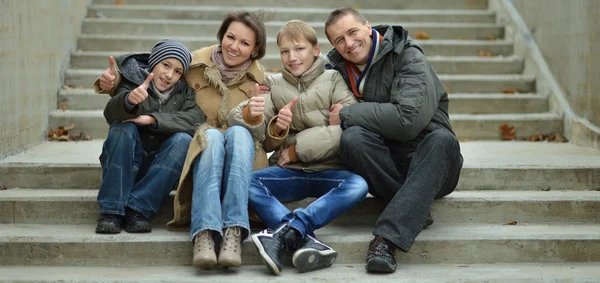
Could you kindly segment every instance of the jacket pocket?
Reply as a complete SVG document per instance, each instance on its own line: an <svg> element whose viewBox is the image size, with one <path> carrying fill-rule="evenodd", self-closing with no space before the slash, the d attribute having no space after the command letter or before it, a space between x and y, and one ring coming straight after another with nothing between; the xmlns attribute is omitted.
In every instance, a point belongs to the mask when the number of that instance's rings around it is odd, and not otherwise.
<svg viewBox="0 0 600 283"><path fill-rule="evenodd" d="M417 77L399 77L401 78L396 78L392 88L392 93L391 102L399 104L401 108L411 112L419 109L423 102L423 97L425 90L426 86L424 81Z"/></svg>

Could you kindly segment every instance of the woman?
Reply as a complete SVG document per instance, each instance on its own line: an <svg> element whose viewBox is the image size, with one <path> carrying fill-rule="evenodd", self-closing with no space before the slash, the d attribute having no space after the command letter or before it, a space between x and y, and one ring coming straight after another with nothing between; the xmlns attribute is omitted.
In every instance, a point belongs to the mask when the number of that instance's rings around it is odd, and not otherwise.
<svg viewBox="0 0 600 283"><path fill-rule="evenodd" d="M241 243L250 233L247 208L249 183L252 170L268 166L265 152L259 144L255 143L251 135L245 128L238 126L229 127L227 121L228 113L240 103L254 95L256 83L261 84L266 80L264 71L258 62L266 53L266 34L262 16L260 13L234 12L227 15L219 29L217 37L221 44L196 50L192 55L192 63L185 77L187 84L195 89L195 100L207 116L206 123L200 126L190 144L176 194L174 206L175 218L166 225L170 229L186 228L189 224L193 245L193 265L208 269L217 265L236 267L241 266ZM110 89L119 83L120 75L109 68L95 83L97 89ZM215 253L216 248L220 249L218 260ZM215 242L221 242L220 247L215 247Z"/></svg>

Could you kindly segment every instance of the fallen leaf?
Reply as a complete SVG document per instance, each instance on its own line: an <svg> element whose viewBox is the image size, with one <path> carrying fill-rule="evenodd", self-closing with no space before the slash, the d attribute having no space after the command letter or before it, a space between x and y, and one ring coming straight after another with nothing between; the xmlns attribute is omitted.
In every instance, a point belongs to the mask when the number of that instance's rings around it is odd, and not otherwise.
<svg viewBox="0 0 600 283"><path fill-rule="evenodd" d="M509 126L506 123L499 127L499 130L501 134L501 139L504 140L514 140L516 135L515 136L515 131L514 126Z"/></svg>
<svg viewBox="0 0 600 283"><path fill-rule="evenodd" d="M415 34L415 38L418 39L425 40L430 39L429 35L426 32L420 31Z"/></svg>
<svg viewBox="0 0 600 283"><path fill-rule="evenodd" d="M352 266L345 266L349 268L355 268Z"/></svg>
<svg viewBox="0 0 600 283"><path fill-rule="evenodd" d="M538 133L527 138L527 141L531 141L534 142L539 141L543 141L544 139L544 138L541 133L538 132Z"/></svg>
<svg viewBox="0 0 600 283"><path fill-rule="evenodd" d="M4 185L0 185L0 190L7 190L7 187Z"/></svg>
<svg viewBox="0 0 600 283"><path fill-rule="evenodd" d="M557 133L553 133L547 137L546 138L547 141L550 142L567 142L566 138L561 135Z"/></svg>
<svg viewBox="0 0 600 283"><path fill-rule="evenodd" d="M540 188L539 191L550 191L551 189L551 187L546 187L548 188Z"/></svg>
<svg viewBox="0 0 600 283"><path fill-rule="evenodd" d="M116 6L121 6L125 5L125 0L117 0L112 4Z"/></svg>
<svg viewBox="0 0 600 283"><path fill-rule="evenodd" d="M63 111L67 110L67 108L68 108L66 103L63 103L59 105L59 109Z"/></svg>
<svg viewBox="0 0 600 283"><path fill-rule="evenodd" d="M486 40L497 40L497 38L492 36L488 36L487 38L486 36Z"/></svg>
<svg viewBox="0 0 600 283"><path fill-rule="evenodd" d="M478 55L480 56L478 57L493 57L496 56L492 53L487 51L479 51Z"/></svg>
<svg viewBox="0 0 600 283"><path fill-rule="evenodd" d="M515 94L515 90L513 89L504 89L503 88L502 93L507 94Z"/></svg>
<svg viewBox="0 0 600 283"><path fill-rule="evenodd" d="M509 222L508 222L502 225L515 225L519 222L515 221L511 221Z"/></svg>

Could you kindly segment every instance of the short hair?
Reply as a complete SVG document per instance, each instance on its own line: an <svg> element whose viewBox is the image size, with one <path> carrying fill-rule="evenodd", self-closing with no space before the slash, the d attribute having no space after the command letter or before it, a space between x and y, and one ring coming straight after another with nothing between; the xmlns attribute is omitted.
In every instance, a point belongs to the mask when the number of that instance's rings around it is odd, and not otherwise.
<svg viewBox="0 0 600 283"><path fill-rule="evenodd" d="M277 45L279 46L282 38L287 37L292 40L296 41L300 41L304 38L310 43L314 46L318 43L317 34L313 28L305 22L300 20L291 20L286 22L280 30L277 35Z"/></svg>
<svg viewBox="0 0 600 283"><path fill-rule="evenodd" d="M330 37L327 33L327 28L331 25L335 24L339 19L347 15L347 14L351 14L355 19L355 20L363 25L367 23L366 19L356 10L352 8L346 7L342 7L334 10L329 14L325 22L325 33L328 38Z"/></svg>
<svg viewBox="0 0 600 283"><path fill-rule="evenodd" d="M243 24L254 31L255 35L256 47L256 56L252 55L251 60L258 60L264 57L266 50L266 32L264 22L264 11L260 10L255 12L240 11L228 13L221 25L217 33L217 38L220 44L221 43L228 29L232 22L239 22Z"/></svg>

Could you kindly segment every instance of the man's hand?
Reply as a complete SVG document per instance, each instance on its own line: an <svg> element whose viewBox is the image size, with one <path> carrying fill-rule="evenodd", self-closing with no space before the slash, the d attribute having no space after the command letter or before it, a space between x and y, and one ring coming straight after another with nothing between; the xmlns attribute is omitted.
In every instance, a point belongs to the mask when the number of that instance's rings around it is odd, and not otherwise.
<svg viewBox="0 0 600 283"><path fill-rule="evenodd" d="M339 116L340 111L344 106L341 104L334 104L330 107L329 118L329 125L339 125L341 124L341 120Z"/></svg>
<svg viewBox="0 0 600 283"><path fill-rule="evenodd" d="M249 114L251 118L255 118L263 115L264 111L264 97L260 97L260 88L259 84L255 84L254 90L254 94L249 100L248 104L248 108Z"/></svg>
<svg viewBox="0 0 600 283"><path fill-rule="evenodd" d="M109 58L109 68L105 71L102 74L99 79L99 85L102 90L110 90L114 87L114 82L118 73L115 61L112 55Z"/></svg>
<svg viewBox="0 0 600 283"><path fill-rule="evenodd" d="M149 75L143 83L143 84L138 87L132 91L131 91L127 97L128 102L131 104L136 105L142 102L148 97L148 93L147 90L151 81L152 81L154 75L155 74L151 73Z"/></svg>
<svg viewBox="0 0 600 283"><path fill-rule="evenodd" d="M157 121L156 120L153 116L149 115L141 115L135 118L122 121L124 123L128 122L132 122L138 126L145 126L152 125L156 124Z"/></svg>
<svg viewBox="0 0 600 283"><path fill-rule="evenodd" d="M299 98L295 97L292 101L283 107L279 110L278 115L276 122L276 129L278 132L282 132L286 131L290 124L291 124L293 115L292 116L291 107L292 107L297 103Z"/></svg>
<svg viewBox="0 0 600 283"><path fill-rule="evenodd" d="M289 148L286 148L280 152L280 155L279 155L277 164L281 167L286 167L291 161L290 157L289 156Z"/></svg>

